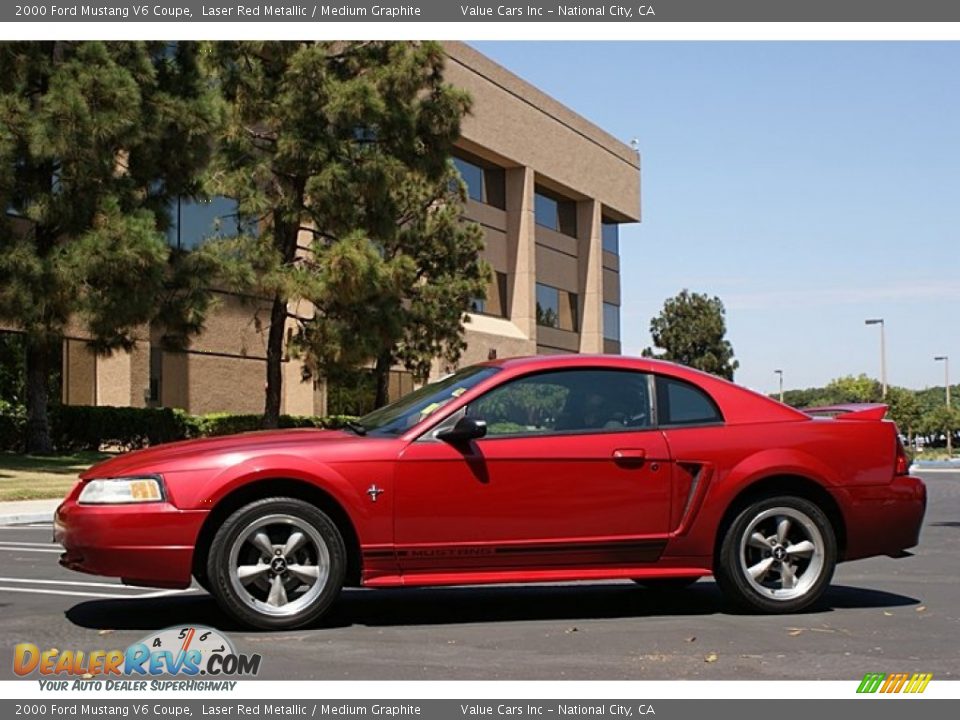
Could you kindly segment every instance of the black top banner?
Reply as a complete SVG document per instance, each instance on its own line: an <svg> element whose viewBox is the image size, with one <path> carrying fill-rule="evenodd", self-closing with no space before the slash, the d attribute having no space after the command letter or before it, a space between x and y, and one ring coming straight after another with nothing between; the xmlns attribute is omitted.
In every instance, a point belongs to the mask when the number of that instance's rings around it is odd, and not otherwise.
<svg viewBox="0 0 960 720"><path fill-rule="evenodd" d="M622 0L611 2L588 0L567 3L550 1L469 2L465 0L342 0L338 2L240 2L225 0L183 0L159 3L99 2L28 2L0 6L0 22L293 22L316 23L347 22L660 22L960 22L960 3L953 0L760 0L644 0L643 4Z"/></svg>

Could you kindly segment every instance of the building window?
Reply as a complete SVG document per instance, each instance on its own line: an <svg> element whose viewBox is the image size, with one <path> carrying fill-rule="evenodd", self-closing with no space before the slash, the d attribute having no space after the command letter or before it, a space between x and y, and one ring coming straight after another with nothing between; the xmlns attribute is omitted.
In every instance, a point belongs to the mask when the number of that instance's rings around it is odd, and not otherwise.
<svg viewBox="0 0 960 720"><path fill-rule="evenodd" d="M217 196L205 201L195 201L180 197L171 204L171 223L167 233L168 243L173 247L185 250L195 249L210 239L237 236L242 230L239 218L237 201L223 196Z"/></svg>
<svg viewBox="0 0 960 720"><path fill-rule="evenodd" d="M453 162L461 177L466 187L468 199L493 206L505 210L505 174L504 169L485 162L472 156L457 155L453 157Z"/></svg>
<svg viewBox="0 0 960 720"><path fill-rule="evenodd" d="M149 384L147 401L149 405L156 406L160 404L162 400L163 348L158 346L151 346L150 350L149 369Z"/></svg>
<svg viewBox="0 0 960 720"><path fill-rule="evenodd" d="M482 168L462 158L454 157L453 161L466 187L468 197L478 202L484 202L485 195L484 190L484 176Z"/></svg>
<svg viewBox="0 0 960 720"><path fill-rule="evenodd" d="M604 302L603 305L603 337L608 340L620 341L620 307L616 305Z"/></svg>
<svg viewBox="0 0 960 720"><path fill-rule="evenodd" d="M604 220L601 227L602 246L603 250L615 254L619 254L619 224Z"/></svg>
<svg viewBox="0 0 960 720"><path fill-rule="evenodd" d="M506 317L507 275L501 272L494 272L493 276L488 284L485 296L481 298L475 298L471 303L471 312L499 317Z"/></svg>
<svg viewBox="0 0 960 720"><path fill-rule="evenodd" d="M537 282L536 289L536 313L538 325L571 331L578 331L577 294Z"/></svg>
<svg viewBox="0 0 960 720"><path fill-rule="evenodd" d="M577 237L576 226L576 202L559 197L538 187L536 189L534 202L535 218L537 224L563 234L573 237Z"/></svg>

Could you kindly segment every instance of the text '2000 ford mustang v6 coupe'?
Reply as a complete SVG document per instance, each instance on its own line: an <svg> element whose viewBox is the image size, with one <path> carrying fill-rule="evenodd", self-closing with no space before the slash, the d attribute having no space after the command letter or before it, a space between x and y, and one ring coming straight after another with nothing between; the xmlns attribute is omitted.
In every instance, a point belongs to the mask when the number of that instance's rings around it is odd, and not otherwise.
<svg viewBox="0 0 960 720"><path fill-rule="evenodd" d="M880 555L900 556L917 542L926 502L924 483L908 474L908 462L893 422L883 421L884 405L826 409L830 417L814 417L710 375L664 362L608 356L514 358L467 367L339 429L270 431L171 444L120 456L89 469L56 512L55 534L65 548L61 564L80 571L118 577L131 584L186 588L195 577L237 621L260 628L291 628L313 622L328 609L344 585L380 587L618 579L678 587L712 573L727 596L751 609L775 613L801 610L816 601L830 581L836 562Z"/></svg>

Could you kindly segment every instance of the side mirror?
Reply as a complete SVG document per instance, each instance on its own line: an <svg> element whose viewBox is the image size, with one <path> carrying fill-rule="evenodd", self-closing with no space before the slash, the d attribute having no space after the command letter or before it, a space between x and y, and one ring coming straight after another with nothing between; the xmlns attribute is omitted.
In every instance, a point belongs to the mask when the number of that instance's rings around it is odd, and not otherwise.
<svg viewBox="0 0 960 720"><path fill-rule="evenodd" d="M487 426L485 421L470 417L464 416L452 427L437 433L436 437L442 441L454 444L481 438L485 436L487 432Z"/></svg>

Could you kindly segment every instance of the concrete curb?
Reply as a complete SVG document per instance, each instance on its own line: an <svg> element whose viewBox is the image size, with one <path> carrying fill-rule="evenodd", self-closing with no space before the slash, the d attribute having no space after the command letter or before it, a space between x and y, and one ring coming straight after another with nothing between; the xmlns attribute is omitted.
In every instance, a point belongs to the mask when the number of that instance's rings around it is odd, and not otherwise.
<svg viewBox="0 0 960 720"><path fill-rule="evenodd" d="M52 522L56 508L61 503L63 499L46 499L48 500L0 502L0 526L7 526L37 523L47 523Z"/></svg>
<svg viewBox="0 0 960 720"><path fill-rule="evenodd" d="M0 515L0 526L11 526L38 523L48 523L53 521L53 511L46 513L30 513L16 514Z"/></svg>

